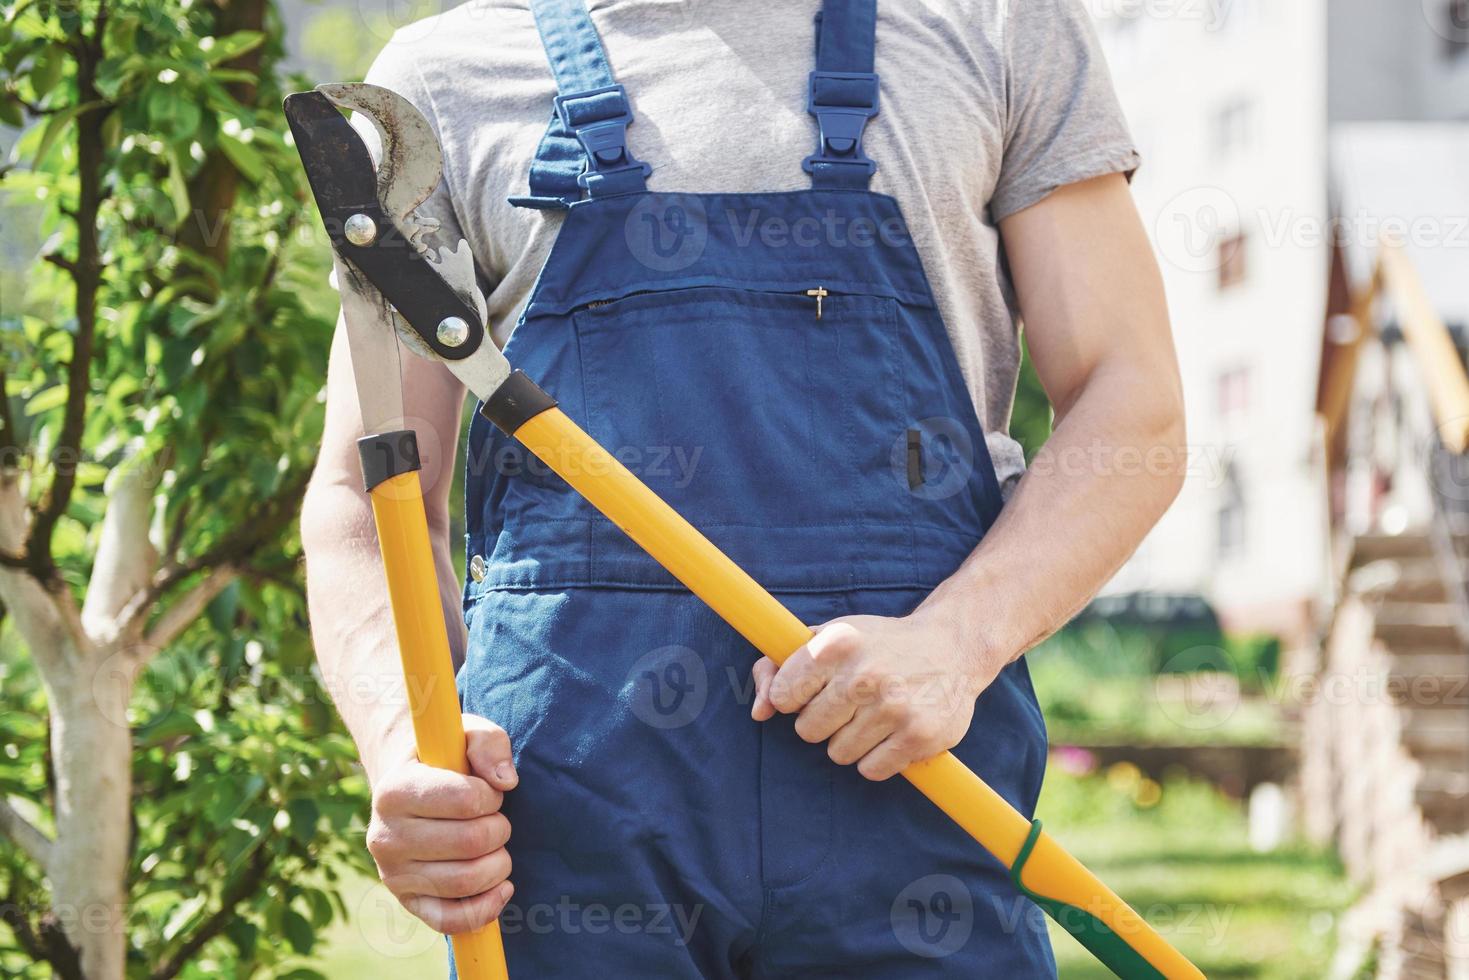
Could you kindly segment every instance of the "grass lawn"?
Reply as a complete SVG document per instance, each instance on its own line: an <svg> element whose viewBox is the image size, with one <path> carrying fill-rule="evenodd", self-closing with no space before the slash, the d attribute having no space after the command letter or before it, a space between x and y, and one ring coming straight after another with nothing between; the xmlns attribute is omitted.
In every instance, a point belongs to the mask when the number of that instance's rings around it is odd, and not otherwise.
<svg viewBox="0 0 1469 980"><path fill-rule="evenodd" d="M1242 809L1203 783L1180 780L1158 786L1124 764L1103 773L1078 776L1053 765L1039 809L1048 829L1166 935L1210 977L1285 980L1324 975L1332 953L1337 916L1353 896L1333 857L1298 846L1260 856L1249 849ZM354 918L331 929L323 960L312 965L330 980L360 980L379 976L435 978L445 976L445 950L440 940L405 914L382 887L363 881L347 897ZM1052 930L1061 980L1101 980L1112 976L1067 934Z"/></svg>
<svg viewBox="0 0 1469 980"><path fill-rule="evenodd" d="M368 980L385 977L439 980L448 976L446 945L442 939L407 913L378 882L362 879L347 886L346 904L353 914L349 921L340 921L332 926L323 942L324 953L320 961L310 965L330 980Z"/></svg>
<svg viewBox="0 0 1469 980"><path fill-rule="evenodd" d="M1333 857L1299 845L1267 854L1256 854L1249 847L1243 810L1202 783L1179 781L1159 786L1141 777L1130 767L1115 767L1107 775L1073 776L1052 766L1039 814L1056 837L1193 960L1208 977L1283 980L1325 975L1334 947L1336 920L1354 894ZM1068 935L1053 927L1053 941L1062 980L1099 980L1112 976Z"/></svg>

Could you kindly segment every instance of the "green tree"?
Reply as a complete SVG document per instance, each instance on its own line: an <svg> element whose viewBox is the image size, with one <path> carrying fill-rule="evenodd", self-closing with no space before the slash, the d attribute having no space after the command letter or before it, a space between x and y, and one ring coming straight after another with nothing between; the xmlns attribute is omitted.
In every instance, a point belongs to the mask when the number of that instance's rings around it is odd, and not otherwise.
<svg viewBox="0 0 1469 980"><path fill-rule="evenodd" d="M280 25L270 0L0 0L0 122L26 130L0 174L0 215L39 220L43 251L0 296L0 786L0 974L96 979L313 974L287 962L311 949L316 931L343 911L331 868L363 859L351 833L364 810L365 790L312 669L293 524L320 430L322 376L334 313L315 221L280 114Z"/></svg>
<svg viewBox="0 0 1469 980"><path fill-rule="evenodd" d="M1023 357L1012 416L1010 434L1022 445L1027 460L1031 460L1051 435L1054 417L1052 407L1036 373L1026 345L1023 349Z"/></svg>

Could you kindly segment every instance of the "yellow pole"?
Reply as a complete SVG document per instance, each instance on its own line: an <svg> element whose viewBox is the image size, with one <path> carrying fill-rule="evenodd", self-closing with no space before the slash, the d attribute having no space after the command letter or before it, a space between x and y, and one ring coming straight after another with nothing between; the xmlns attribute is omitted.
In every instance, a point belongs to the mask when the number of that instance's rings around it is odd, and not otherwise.
<svg viewBox="0 0 1469 980"><path fill-rule="evenodd" d="M469 774L466 740L418 472L414 471L393 476L369 491L381 547L396 634L399 645L419 758L425 765ZM498 921L473 932L452 937L456 969L463 980L508 980L508 970Z"/></svg>
<svg viewBox="0 0 1469 980"><path fill-rule="evenodd" d="M513 435L767 657L781 664L812 638L811 630L561 411L554 407L530 418ZM1013 873L1018 884L1121 976L1200 980L1204 975L1148 925L1145 920L950 753L909 767L902 774ZM1075 925L1064 920L1056 908L1079 910Z"/></svg>

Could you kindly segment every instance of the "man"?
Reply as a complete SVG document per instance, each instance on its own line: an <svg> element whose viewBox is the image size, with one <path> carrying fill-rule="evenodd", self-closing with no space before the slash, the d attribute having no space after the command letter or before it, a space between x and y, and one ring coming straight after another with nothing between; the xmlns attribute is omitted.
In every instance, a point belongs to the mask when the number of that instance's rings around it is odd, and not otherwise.
<svg viewBox="0 0 1469 980"><path fill-rule="evenodd" d="M437 773L416 762L405 701L360 682L396 674L391 625L353 443L361 431L341 331L331 362L325 444L302 518L317 653L374 787L369 845L385 882L409 910L442 932L469 931L504 913L511 968L533 977L1030 976L1055 972L1043 926L995 863L893 775L950 748L1023 812L1032 812L1044 767L1045 735L1021 655L1077 611L1121 564L1176 494L1181 480L1182 400L1160 281L1125 181L1138 164L1085 14L1073 0L884 2L873 25L871 0L828 0L819 30L817 1L605 0L586 18L577 0L482 0L399 32L368 77L409 97L433 122L446 154L446 182L429 206L443 241L469 240L498 342L579 421L819 632L781 668L761 659L739 684L753 651L543 469L477 419L468 448L469 575L460 637L472 776ZM444 597L455 594L447 508L464 392L442 367L404 357L408 425L418 430ZM1007 430L1023 317L1036 368L1056 410L1056 430L1028 473ZM598 159L580 154L577 111L589 107L599 122L636 108L626 143ZM546 133L547 107L558 88L571 110ZM515 886L507 843L516 822Z"/></svg>

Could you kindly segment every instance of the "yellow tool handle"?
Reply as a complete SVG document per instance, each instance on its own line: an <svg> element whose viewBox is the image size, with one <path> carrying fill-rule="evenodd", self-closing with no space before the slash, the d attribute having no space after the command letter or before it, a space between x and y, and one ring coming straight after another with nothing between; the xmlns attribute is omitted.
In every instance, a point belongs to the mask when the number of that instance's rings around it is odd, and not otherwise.
<svg viewBox="0 0 1469 980"><path fill-rule="evenodd" d="M813 637L812 631L560 410L550 407L517 427L514 436L766 656L781 664ZM949 752L910 767L902 774L986 849L1010 868L1017 883L1120 975L1129 977L1202 978L1202 974L1117 896ZM1063 921L1053 906L1080 910L1088 920L1081 929Z"/></svg>
<svg viewBox="0 0 1469 980"><path fill-rule="evenodd" d="M369 491L382 553L394 623L401 656L419 758L425 765L469 774L465 733L418 471L414 470L390 477ZM474 932L452 937L456 969L463 980L507 980L508 974L499 922L493 922Z"/></svg>

